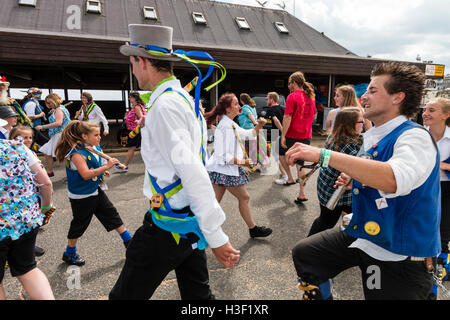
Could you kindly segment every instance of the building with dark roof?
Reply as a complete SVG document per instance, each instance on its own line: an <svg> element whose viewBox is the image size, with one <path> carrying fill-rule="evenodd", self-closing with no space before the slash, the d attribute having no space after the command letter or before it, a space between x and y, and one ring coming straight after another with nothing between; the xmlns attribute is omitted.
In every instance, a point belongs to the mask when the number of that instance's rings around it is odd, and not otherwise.
<svg viewBox="0 0 450 320"><path fill-rule="evenodd" d="M174 49L207 51L228 70L227 78L211 95L203 93L213 103L222 92L231 91L237 93L246 92L253 94L274 91L287 95L287 78L293 72L299 70L305 73L307 79L318 87L327 88L331 102L334 83L359 83L368 81L371 68L381 60L358 56L285 11L246 6L203 0L1 0L0 5L0 74L5 74L14 87L31 87L77 89L105 89L128 90L136 87L136 83L130 80L129 59L119 54L119 47L128 40L128 24L136 23L164 25L174 27ZM193 69L185 62L175 63L176 76L187 82L195 76Z"/></svg>

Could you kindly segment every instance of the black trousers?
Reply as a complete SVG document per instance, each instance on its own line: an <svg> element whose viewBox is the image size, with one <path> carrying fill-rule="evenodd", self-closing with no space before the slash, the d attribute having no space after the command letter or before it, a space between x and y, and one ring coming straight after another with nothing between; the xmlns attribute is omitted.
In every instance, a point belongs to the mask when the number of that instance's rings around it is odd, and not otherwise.
<svg viewBox="0 0 450 320"><path fill-rule="evenodd" d="M314 220L308 235L309 236L334 227L338 221L341 216L342 212L351 213L353 208L350 206L339 206L332 210L328 209L326 206L320 205L320 216Z"/></svg>
<svg viewBox="0 0 450 320"><path fill-rule="evenodd" d="M126 261L120 275L109 296L110 300L136 300L144 299L148 300L170 271L175 271L182 300L204 300L215 299L210 290L206 255L204 250L193 249L192 244L198 241L198 237L193 234L189 234L187 239L181 238L178 245L171 233L163 230L153 224L151 214L147 213L142 226L136 231L126 251Z"/></svg>
<svg viewBox="0 0 450 320"><path fill-rule="evenodd" d="M352 267L359 266L362 276L362 281L365 298L369 300L426 300L433 286L432 276L426 269L423 261L412 261L408 259L400 262L380 261L373 258L356 248L348 248L356 239L337 229L330 229L311 236L299 242L292 251L294 265L298 275L301 279L311 284L318 285L336 276L343 271Z"/></svg>
<svg viewBox="0 0 450 320"><path fill-rule="evenodd" d="M441 238L442 252L450 253L449 247L450 237L450 181L441 181L441 217L440 230Z"/></svg>
<svg viewBox="0 0 450 320"><path fill-rule="evenodd" d="M70 226L67 238L70 239L77 239L81 237L87 229L94 215L95 215L107 231L108 232L118 228L123 225L123 221L121 219L117 210L111 202L104 191L98 188L98 195L82 199L69 199L71 205L73 216Z"/></svg>

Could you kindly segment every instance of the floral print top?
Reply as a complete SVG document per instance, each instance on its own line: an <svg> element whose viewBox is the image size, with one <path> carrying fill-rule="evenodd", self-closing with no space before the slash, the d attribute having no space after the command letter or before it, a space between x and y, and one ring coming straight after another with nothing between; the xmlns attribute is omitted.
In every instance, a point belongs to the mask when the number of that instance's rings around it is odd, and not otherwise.
<svg viewBox="0 0 450 320"><path fill-rule="evenodd" d="M28 154L23 144L17 141L7 140L0 140L0 241L9 237L13 240L17 240L24 234L32 230L41 225L43 221L43 216L40 210L38 199L38 191L37 182L28 164Z"/></svg>

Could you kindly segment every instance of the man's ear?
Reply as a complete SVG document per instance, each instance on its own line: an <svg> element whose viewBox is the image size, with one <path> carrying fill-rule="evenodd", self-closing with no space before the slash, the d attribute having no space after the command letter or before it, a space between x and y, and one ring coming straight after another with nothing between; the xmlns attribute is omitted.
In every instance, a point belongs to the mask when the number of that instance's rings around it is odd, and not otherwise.
<svg viewBox="0 0 450 320"><path fill-rule="evenodd" d="M393 95L393 104L399 105L400 104L403 102L406 96L405 92L399 92Z"/></svg>

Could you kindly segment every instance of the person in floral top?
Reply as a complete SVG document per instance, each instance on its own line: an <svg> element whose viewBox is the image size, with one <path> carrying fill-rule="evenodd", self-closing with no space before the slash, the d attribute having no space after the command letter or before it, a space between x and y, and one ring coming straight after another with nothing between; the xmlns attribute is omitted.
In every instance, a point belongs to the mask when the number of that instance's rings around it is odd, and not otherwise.
<svg viewBox="0 0 450 320"><path fill-rule="evenodd" d="M44 221L44 212L51 207L51 196L53 192L52 184L47 174L40 164L38 158L33 155L31 151L20 142L9 140L0 140L0 198L0 300L6 299L3 283L6 262L8 263L11 275L19 280L29 297L36 300L53 300L54 296L47 278L36 266L34 250L38 230ZM39 207L38 196L42 198L41 207Z"/></svg>

